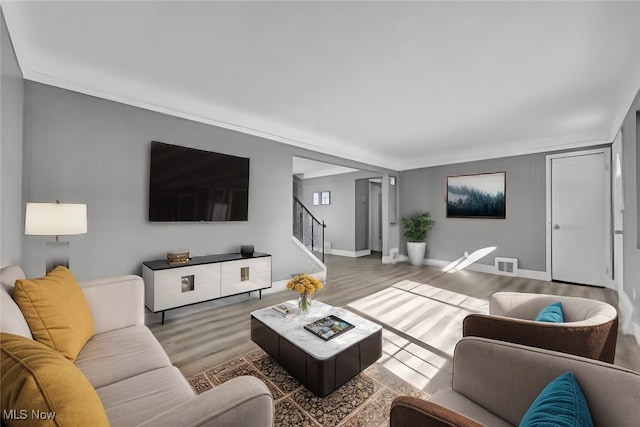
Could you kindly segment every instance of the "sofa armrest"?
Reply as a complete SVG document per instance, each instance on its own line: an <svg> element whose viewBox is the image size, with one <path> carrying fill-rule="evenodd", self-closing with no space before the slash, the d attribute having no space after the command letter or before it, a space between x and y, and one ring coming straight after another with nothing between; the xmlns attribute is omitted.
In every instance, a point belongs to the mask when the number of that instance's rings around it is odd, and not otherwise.
<svg viewBox="0 0 640 427"><path fill-rule="evenodd" d="M498 316L478 314L470 314L463 321L463 336L475 336L504 341L571 354L612 363L614 362L617 333L617 317L604 324L579 326L575 324L565 323L549 323Z"/></svg>
<svg viewBox="0 0 640 427"><path fill-rule="evenodd" d="M127 275L80 281L80 285L93 316L96 334L102 333L130 326L144 325L144 284L141 276Z"/></svg>
<svg viewBox="0 0 640 427"><path fill-rule="evenodd" d="M274 420L274 405L271 392L263 382L253 376L241 376L228 381L210 390L176 406L148 420L139 427L211 426L223 427L230 426L272 427Z"/></svg>
<svg viewBox="0 0 640 427"><path fill-rule="evenodd" d="M470 419L451 410L432 402L411 396L398 396L392 403L390 413L390 427L412 427L416 426L433 427L482 427L482 425Z"/></svg>

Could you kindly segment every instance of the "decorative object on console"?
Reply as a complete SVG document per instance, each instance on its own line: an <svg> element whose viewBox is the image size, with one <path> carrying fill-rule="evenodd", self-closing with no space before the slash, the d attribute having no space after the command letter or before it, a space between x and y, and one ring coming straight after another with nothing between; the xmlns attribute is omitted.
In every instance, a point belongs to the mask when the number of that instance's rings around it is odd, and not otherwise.
<svg viewBox="0 0 640 427"><path fill-rule="evenodd" d="M25 235L36 235L55 236L55 242L47 242L48 254L46 268L47 273L60 265L69 267L69 242L61 242L58 238L62 235L74 235L87 233L87 209L86 204L74 204L60 203L57 199L54 203L27 203L26 207L25 222Z"/></svg>
<svg viewBox="0 0 640 427"><path fill-rule="evenodd" d="M303 312L308 312L311 305L310 295L323 288L323 284L321 280L313 276L305 274L296 274L287 284L287 289L296 291L299 295L298 307Z"/></svg>
<svg viewBox="0 0 640 427"><path fill-rule="evenodd" d="M407 251L409 258L410 265L422 265L424 261L424 257L426 246L425 238L433 226L434 222L430 217L430 213L426 211L414 217L402 218L402 223L405 229L404 234L407 239Z"/></svg>
<svg viewBox="0 0 640 427"><path fill-rule="evenodd" d="M447 197L446 218L487 218L506 219L506 172L498 172L496 173L486 173L470 175L453 176L447 177Z"/></svg>
<svg viewBox="0 0 640 427"><path fill-rule="evenodd" d="M179 252L168 252L167 255L167 263L170 265L181 265L188 264L189 260L190 260L190 256L188 251L181 251Z"/></svg>
<svg viewBox="0 0 640 427"><path fill-rule="evenodd" d="M252 245L241 245L241 247L240 252L242 256L252 256L254 252L254 246Z"/></svg>

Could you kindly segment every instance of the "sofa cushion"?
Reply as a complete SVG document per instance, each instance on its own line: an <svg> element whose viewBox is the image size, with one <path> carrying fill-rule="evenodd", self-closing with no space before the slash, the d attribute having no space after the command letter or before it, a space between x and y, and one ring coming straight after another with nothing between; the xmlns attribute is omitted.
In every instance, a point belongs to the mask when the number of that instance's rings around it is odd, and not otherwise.
<svg viewBox="0 0 640 427"><path fill-rule="evenodd" d="M112 427L137 425L154 417L181 403L194 398L195 394L188 383L177 368L170 366L132 377L104 387L98 388L97 392L103 404Z"/></svg>
<svg viewBox="0 0 640 427"><path fill-rule="evenodd" d="M76 366L59 353L34 340L13 334L0 333L1 406L3 410L3 425L27 425L34 422L34 413L52 416L55 412L55 420L50 419L38 425L65 425L108 426L109 424L105 410L95 390ZM5 417L6 411L16 410L14 417ZM24 417L26 421L20 419Z"/></svg>
<svg viewBox="0 0 640 427"><path fill-rule="evenodd" d="M587 403L583 393L573 373L566 372L555 379L544 388L540 393L524 416L519 425L521 427L528 427L552 425L558 427L594 427Z"/></svg>
<svg viewBox="0 0 640 427"><path fill-rule="evenodd" d="M7 266L0 269L0 283L5 290L12 296L13 294L13 290L16 280L25 279L26 277L22 269L18 266Z"/></svg>
<svg viewBox="0 0 640 427"><path fill-rule="evenodd" d="M20 309L4 287L0 287L0 321L1 331L26 337L27 338L32 339L32 335L28 325Z"/></svg>
<svg viewBox="0 0 640 427"><path fill-rule="evenodd" d="M0 269L0 307L3 307L0 311L0 323L1 331L23 336L32 339L32 335L25 318L12 297L14 286L16 280L25 278L23 271L18 266L8 266Z"/></svg>
<svg viewBox="0 0 640 427"><path fill-rule="evenodd" d="M564 322L564 316L561 302L558 301L548 305L541 310L538 314L534 320L539 322L562 323Z"/></svg>
<svg viewBox="0 0 640 427"><path fill-rule="evenodd" d="M83 293L78 283L70 271L66 267L58 266L44 277L36 279L21 279L16 281L13 297L23 313L33 335L36 340L59 352L69 359L73 361L87 341L94 335L94 325L92 316Z"/></svg>
<svg viewBox="0 0 640 427"><path fill-rule="evenodd" d="M89 340L76 359L75 363L85 375L91 384L96 388L105 386L142 373L164 367L171 366L171 362L159 343L148 328L142 325L138 325L96 335Z"/></svg>

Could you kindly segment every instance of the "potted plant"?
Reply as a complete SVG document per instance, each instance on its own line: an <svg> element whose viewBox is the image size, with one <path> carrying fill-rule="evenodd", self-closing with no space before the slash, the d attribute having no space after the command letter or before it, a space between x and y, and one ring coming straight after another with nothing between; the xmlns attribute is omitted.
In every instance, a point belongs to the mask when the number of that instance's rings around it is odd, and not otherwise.
<svg viewBox="0 0 640 427"><path fill-rule="evenodd" d="M424 257L426 246L426 236L433 226L434 222L430 217L430 212L424 212L414 217L402 218L402 223L405 230L404 234L407 239L407 251L409 258L410 265L422 265L424 261Z"/></svg>

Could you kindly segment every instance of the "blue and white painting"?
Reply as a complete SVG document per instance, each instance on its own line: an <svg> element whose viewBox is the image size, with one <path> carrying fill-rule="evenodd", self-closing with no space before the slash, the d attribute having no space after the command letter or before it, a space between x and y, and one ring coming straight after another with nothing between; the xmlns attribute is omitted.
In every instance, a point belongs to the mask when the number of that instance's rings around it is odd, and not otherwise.
<svg viewBox="0 0 640 427"><path fill-rule="evenodd" d="M505 201L506 185L506 172L499 172L497 173L488 173L471 175L453 176L447 178L447 218L506 218L506 205Z"/></svg>

